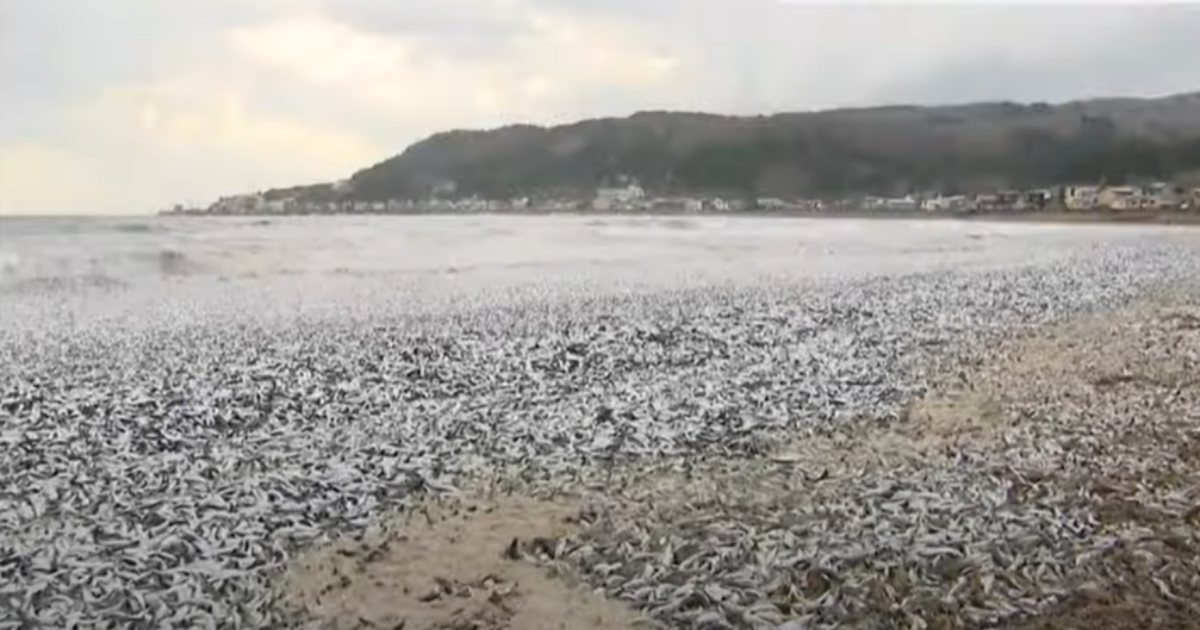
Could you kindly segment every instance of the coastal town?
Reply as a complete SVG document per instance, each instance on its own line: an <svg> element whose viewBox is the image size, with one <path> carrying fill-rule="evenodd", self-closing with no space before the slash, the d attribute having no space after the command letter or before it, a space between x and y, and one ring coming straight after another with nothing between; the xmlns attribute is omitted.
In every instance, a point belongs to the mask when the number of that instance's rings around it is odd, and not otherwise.
<svg viewBox="0 0 1200 630"><path fill-rule="evenodd" d="M1003 190L973 194L952 194L929 192L891 197L867 195L827 198L763 197L744 195L663 195L651 193L630 178L622 178L619 185L599 187L592 194L534 197L525 196L501 199L454 195L448 191L425 199L355 199L351 193L335 200L319 201L267 192L222 197L206 208L188 208L178 205L163 214L248 215L331 214L528 213L581 212L669 214L717 214L740 213L801 214L885 213L947 215L1001 214L1046 212L1085 213L1126 213L1161 211L1200 213L1200 187L1161 182L1132 185L1078 184L1023 190Z"/></svg>

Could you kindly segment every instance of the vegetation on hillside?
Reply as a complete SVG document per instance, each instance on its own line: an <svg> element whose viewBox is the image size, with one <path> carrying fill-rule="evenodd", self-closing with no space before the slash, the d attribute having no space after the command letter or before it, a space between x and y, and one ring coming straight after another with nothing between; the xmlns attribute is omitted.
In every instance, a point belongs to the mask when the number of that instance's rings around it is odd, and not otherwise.
<svg viewBox="0 0 1200 630"><path fill-rule="evenodd" d="M707 192L754 195L838 196L857 194L898 194L933 190L952 193L1082 182L1118 183L1141 179L1170 179L1200 172L1200 97L1199 93L1152 99L1113 99L1073 102L1058 105L997 103L936 107L900 106L744 117L668 112L643 112L627 118L590 120L558 127L512 126L490 131L455 131L436 134L394 157L354 174L344 194L360 199L423 198L439 193L497 198L579 193L584 194L621 176L635 177L646 188L660 193ZM327 186L290 189L307 199L338 195Z"/></svg>

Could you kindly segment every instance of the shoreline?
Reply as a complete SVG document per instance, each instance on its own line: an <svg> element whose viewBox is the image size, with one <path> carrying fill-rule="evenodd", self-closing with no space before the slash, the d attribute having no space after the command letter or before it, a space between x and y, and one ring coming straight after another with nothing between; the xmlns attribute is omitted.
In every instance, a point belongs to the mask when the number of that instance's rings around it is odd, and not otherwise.
<svg viewBox="0 0 1200 630"><path fill-rule="evenodd" d="M158 218L249 218L262 219L288 217L504 217L556 216L589 217L703 218L738 218L831 219L908 220L1031 223L1163 225L1200 225L1200 212L1167 211L1126 213L1108 212L1019 212L964 214L938 214L919 211L901 212L842 211L810 213L755 211L715 213L614 211L610 212L523 210L525 211L464 213L444 212L380 213L331 213L249 214L166 214L152 215ZM59 217L39 217L31 215L23 218L63 218ZM80 216L71 218L92 218Z"/></svg>
<svg viewBox="0 0 1200 630"><path fill-rule="evenodd" d="M298 257L387 256L398 249L449 265L505 263L499 249L465 260L487 230L445 228L501 220L347 221L296 220L256 231L249 221L164 223L133 238L114 221L62 225L82 261L149 253L143 264L155 271L161 250L196 252L197 264L248 248L257 275L245 283L165 281L100 299L86 291L8 296L0 339L0 414L12 459L0 490L12 503L0 527L19 572L5 583L23 617L40 626L118 623L303 627L452 627L461 621L483 630L534 627L529 618L575 627L602 616L618 627L639 610L663 627L841 627L857 621L945 627L986 627L1058 612L1062 594L1122 568L1105 545L1144 513L1173 528L1195 516L1176 482L1195 478L1192 444L1180 432L1197 407L1193 358L1200 320L1200 231L984 229L967 224L762 222L606 220L647 234L627 256L549 271L542 263L493 275L363 276L287 276L285 262ZM560 261L550 243L582 258L619 240L596 240L585 219L511 221L512 247ZM1076 338L1069 321L1164 293L1190 302L1158 305ZM1192 596L1188 559L1133 540L1129 552L1163 562L1168 593ZM990 350L1063 322L1063 341ZM289 578L306 610L293 612L275 597ZM969 233L1020 231L1030 237L973 239ZM709 240L653 225L694 224ZM1140 610L1170 614L1169 601L1148 600ZM1147 461L1166 478L1136 476ZM70 250L41 248L52 263ZM420 223L443 225L395 238ZM18 250L47 244L35 233ZM479 489L483 503L457 501ZM104 602L133 601L118 612Z"/></svg>

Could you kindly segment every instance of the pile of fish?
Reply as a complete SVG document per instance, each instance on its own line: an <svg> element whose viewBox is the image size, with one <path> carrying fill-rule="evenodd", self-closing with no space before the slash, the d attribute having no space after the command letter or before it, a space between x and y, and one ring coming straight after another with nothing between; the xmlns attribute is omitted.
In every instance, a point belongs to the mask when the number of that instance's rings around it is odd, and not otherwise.
<svg viewBox="0 0 1200 630"><path fill-rule="evenodd" d="M756 467L782 441L811 430L891 422L940 374L1008 334L1134 299L1152 289L1199 276L1193 249L1158 246L1104 249L1058 265L991 271L969 270L827 282L774 278L749 286L695 286L640 295L558 299L416 317L356 304L353 318L327 312L283 322L255 319L255 304L245 304L238 318L122 323L81 327L0 331L0 590L0 627L260 627L286 623L272 581L297 550L368 524L429 495L452 492L503 470L540 489L602 486L640 462ZM1012 503L1004 464L967 455L956 461L873 470L821 486L820 492L843 493L840 501L797 506L699 490L635 523L596 524L596 539L571 552L571 563L607 592L632 602L663 623L713 628L852 621L894 601L897 624L959 612L982 625L1047 603L1061 580L1064 560L1091 546L1094 522L1068 502L1051 509ZM889 577L883 584L855 578L882 568ZM954 590L939 597L930 586L948 581ZM810 470L784 484L803 484Z"/></svg>

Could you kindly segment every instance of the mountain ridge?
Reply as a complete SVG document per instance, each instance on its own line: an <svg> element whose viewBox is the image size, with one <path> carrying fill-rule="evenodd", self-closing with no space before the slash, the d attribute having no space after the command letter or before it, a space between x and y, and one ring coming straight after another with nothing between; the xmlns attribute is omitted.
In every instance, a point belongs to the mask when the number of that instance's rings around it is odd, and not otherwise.
<svg viewBox="0 0 1200 630"><path fill-rule="evenodd" d="M1082 182L1121 182L1133 179L1200 179L1200 95L1199 91L1159 97L1115 97L1068 101L1057 104L1001 101L929 106L900 104L741 116L688 111L644 110L627 116L588 119L557 125L512 124L490 129L455 129L435 133L389 158L353 173L346 186L318 185L268 191L268 195L305 198L420 199L432 196L476 196L492 198L586 195L599 186L634 179L650 190L665 194L709 192L738 195L841 196L859 194L895 194L931 190L949 193Z"/></svg>

